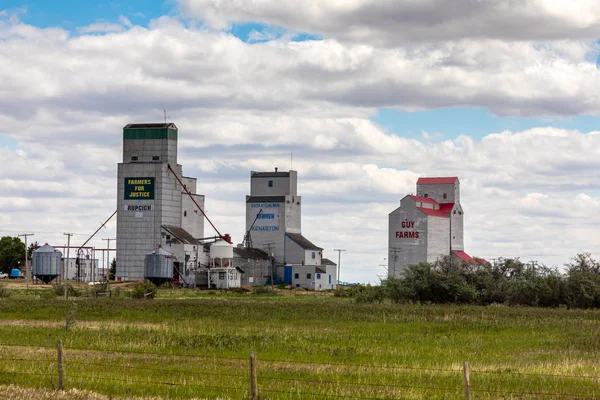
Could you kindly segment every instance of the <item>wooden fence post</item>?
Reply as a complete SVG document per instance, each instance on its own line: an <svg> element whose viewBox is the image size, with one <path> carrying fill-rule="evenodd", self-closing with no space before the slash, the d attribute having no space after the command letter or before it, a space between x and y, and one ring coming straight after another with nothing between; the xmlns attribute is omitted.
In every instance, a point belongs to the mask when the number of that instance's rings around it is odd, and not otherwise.
<svg viewBox="0 0 600 400"><path fill-rule="evenodd" d="M64 390L64 380L63 359L63 351L62 342L60 339L58 342L57 360L58 366L58 389L62 391Z"/></svg>
<svg viewBox="0 0 600 400"><path fill-rule="evenodd" d="M466 400L471 400L471 390L470 373L470 369L469 362L465 361L463 364L464 389L465 399Z"/></svg>
<svg viewBox="0 0 600 400"><path fill-rule="evenodd" d="M258 398L257 376L256 371L256 360L255 353L251 351L250 360L250 395L251 400L257 400Z"/></svg>

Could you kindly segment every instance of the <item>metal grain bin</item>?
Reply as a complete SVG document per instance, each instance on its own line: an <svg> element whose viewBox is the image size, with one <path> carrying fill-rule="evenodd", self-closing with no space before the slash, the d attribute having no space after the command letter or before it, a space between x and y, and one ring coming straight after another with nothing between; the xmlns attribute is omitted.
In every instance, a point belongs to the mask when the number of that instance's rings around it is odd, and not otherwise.
<svg viewBox="0 0 600 400"><path fill-rule="evenodd" d="M48 283L60 276L62 253L51 246L47 244L35 250L32 256L32 275L45 283Z"/></svg>
<svg viewBox="0 0 600 400"><path fill-rule="evenodd" d="M154 252L148 253L145 257L145 261L144 278L158 286L173 279L174 271L173 267L174 259L173 254L161 248L157 248Z"/></svg>

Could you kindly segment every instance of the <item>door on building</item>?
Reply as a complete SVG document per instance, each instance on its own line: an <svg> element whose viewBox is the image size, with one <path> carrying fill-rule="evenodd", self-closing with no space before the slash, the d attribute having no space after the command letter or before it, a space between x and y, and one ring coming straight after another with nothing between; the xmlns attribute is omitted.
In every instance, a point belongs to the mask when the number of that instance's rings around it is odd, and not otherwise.
<svg viewBox="0 0 600 400"><path fill-rule="evenodd" d="M284 266L284 283L287 284L291 284L292 282L292 266Z"/></svg>

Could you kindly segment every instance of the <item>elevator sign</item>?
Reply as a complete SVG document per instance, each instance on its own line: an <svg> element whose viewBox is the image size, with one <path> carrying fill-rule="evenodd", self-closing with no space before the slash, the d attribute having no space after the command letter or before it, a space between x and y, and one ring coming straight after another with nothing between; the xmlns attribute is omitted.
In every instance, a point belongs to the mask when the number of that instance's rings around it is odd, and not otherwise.
<svg viewBox="0 0 600 400"><path fill-rule="evenodd" d="M401 227L407 230L403 231L396 231L396 238L405 239L418 239L419 237L419 231L415 231L415 222L406 220L402 222Z"/></svg>
<svg viewBox="0 0 600 400"><path fill-rule="evenodd" d="M254 216L253 221L256 217L252 231L257 232L276 232L280 230L279 223L280 203L253 203L251 206Z"/></svg>
<svg viewBox="0 0 600 400"><path fill-rule="evenodd" d="M148 177L144 178L140 177L125 177L124 180L124 200L154 200L154 189L155 177Z"/></svg>

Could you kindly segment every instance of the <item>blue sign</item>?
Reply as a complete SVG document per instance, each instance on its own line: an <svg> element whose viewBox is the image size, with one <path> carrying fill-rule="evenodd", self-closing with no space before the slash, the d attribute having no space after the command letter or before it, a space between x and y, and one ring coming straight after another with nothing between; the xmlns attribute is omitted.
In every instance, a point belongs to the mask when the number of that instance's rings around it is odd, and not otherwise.
<svg viewBox="0 0 600 400"><path fill-rule="evenodd" d="M281 204L279 203L252 203L251 206L253 208L265 208L280 207Z"/></svg>
<svg viewBox="0 0 600 400"><path fill-rule="evenodd" d="M279 231L279 226L255 226L251 229L254 231Z"/></svg>

